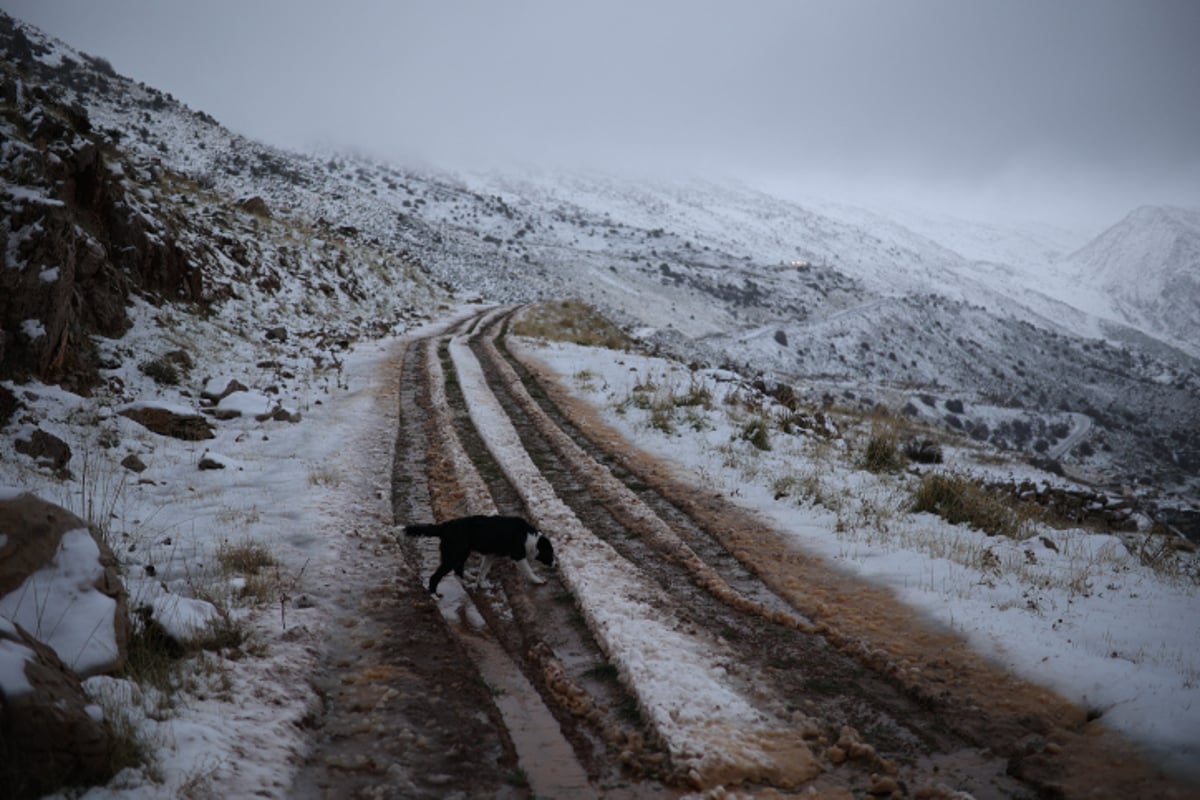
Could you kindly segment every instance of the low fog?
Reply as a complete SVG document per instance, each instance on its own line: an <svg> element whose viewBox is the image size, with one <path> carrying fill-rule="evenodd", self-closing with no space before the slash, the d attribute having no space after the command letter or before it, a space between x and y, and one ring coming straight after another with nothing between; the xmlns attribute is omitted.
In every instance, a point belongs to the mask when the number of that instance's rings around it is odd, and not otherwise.
<svg viewBox="0 0 1200 800"><path fill-rule="evenodd" d="M960 3L799 2L768 0L752 3L696 1L574 3L522 0L507 3L231 2L180 3L151 0L1 0L4 10L176 97L246 135L288 148L349 148L389 160L451 167L505 168L515 164L736 178L783 195L936 209L963 216L1039 220L1097 231L1140 204L1200 205L1200 6L1187 0Z"/></svg>

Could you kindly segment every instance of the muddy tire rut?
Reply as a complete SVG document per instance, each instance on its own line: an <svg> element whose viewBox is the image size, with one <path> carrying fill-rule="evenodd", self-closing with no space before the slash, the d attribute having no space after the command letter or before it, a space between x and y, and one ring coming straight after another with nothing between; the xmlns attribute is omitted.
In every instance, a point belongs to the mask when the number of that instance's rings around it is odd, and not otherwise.
<svg viewBox="0 0 1200 800"><path fill-rule="evenodd" d="M1079 711L988 666L943 632L928 631L881 591L858 586L816 559L791 549L756 519L718 496L677 482L666 466L638 453L568 395L503 335L515 309L494 309L407 346L399 373L399 411L391 486L393 532L361 610L381 632L366 663L332 659L322 690L326 707L313 718L320 743L303 775L315 796L670 797L699 790L769 796L988 798L1187 796L1093 728ZM726 680L770 724L775 763L739 771L735 760L709 773L693 769L653 712L639 705L639 685L606 654L605 640L559 573L537 565L547 584L534 587L509 562L495 564L485 586L468 579L445 578L440 598L428 596L421 584L437 563L432 543L402 537L402 525L475 513L510 513L538 519L544 512L490 450L448 344L452 338L467 348L531 462L575 521L646 581L669 624L730 655ZM360 758L391 725L400 732L428 728L420 739L391 744L388 757L399 766L389 780L384 759ZM379 677L393 702L378 705L379 685L353 676ZM354 648L351 632L329 649ZM808 766L790 770L788 753Z"/></svg>

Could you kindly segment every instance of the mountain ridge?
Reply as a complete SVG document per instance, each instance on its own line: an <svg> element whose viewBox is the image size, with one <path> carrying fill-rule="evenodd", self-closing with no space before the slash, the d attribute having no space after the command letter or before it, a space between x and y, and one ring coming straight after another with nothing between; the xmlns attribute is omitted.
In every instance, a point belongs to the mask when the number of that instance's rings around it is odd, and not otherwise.
<svg viewBox="0 0 1200 800"><path fill-rule="evenodd" d="M1187 349L1193 356L1200 356L1200 212L1172 206L1140 206L1091 241L1064 259L1064 266L1071 278L1086 285L1091 285L1108 300L1114 318Z"/></svg>
<svg viewBox="0 0 1200 800"><path fill-rule="evenodd" d="M461 173L393 165L346 153L297 154L248 140L160 91L116 75L103 63L12 22L5 46L23 72L5 89L22 118L50 106L80 110L132 189L153 198L139 207L152 220L179 209L172 231L206 281L207 302L217 311L230 301L318 311L329 339L384 330L398 314L414 319L450 295L494 302L529 302L579 296L643 336L644 343L692 361L726 364L810 387L810 394L901 413L921 394L968 401L980 414L941 423L1028 457L1056 451L1056 440L1007 436L986 419L1025 414L1034 430L1051 431L1062 413L1086 413L1098 422L1078 445L1058 455L1065 469L1119 486L1137 484L1200 497L1195 476L1200 470L1200 367L1175 338L1146 329L1144 319L1110 321L1042 290L1028 265L982 265L920 232L864 211L817 211L748 187L696 180L634 181L593 173ZM259 197L270 216L249 215L238 201ZM11 148L5 158L10 171L24 163ZM269 328L271 312L254 313ZM60 191L42 180L42 192Z"/></svg>

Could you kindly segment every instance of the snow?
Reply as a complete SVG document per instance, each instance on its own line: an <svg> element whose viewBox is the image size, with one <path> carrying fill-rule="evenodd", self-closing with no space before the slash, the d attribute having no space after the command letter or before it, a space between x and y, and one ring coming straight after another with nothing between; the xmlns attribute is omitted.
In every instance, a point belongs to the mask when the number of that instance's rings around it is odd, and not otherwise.
<svg viewBox="0 0 1200 800"><path fill-rule="evenodd" d="M20 587L0 599L0 616L19 624L36 638L52 647L63 662L78 672L85 674L112 662L117 652L115 624L116 601L95 589L94 583L103 576L98 547L87 529L78 529L64 533L57 553L49 566L29 576Z"/></svg>
<svg viewBox="0 0 1200 800"><path fill-rule="evenodd" d="M46 335L46 331L42 321L35 319L27 319L22 321L21 326L22 333L30 340L35 340Z"/></svg>
<svg viewBox="0 0 1200 800"><path fill-rule="evenodd" d="M4 191L18 204L26 204L59 207L65 205L62 201L48 196L38 189L24 186L6 186Z"/></svg>
<svg viewBox="0 0 1200 800"><path fill-rule="evenodd" d="M671 612L671 602L649 577L640 574L608 544L590 532L561 501L524 450L520 438L487 385L478 361L459 337L451 341L450 352L476 428L542 530L553 532L560 545L556 549L560 575L572 592L591 629L639 699L639 704L671 752L676 767L695 770L701 776L721 774L736 764L736 774L752 774L769 766L774 758L771 747L774 735L787 735L782 723L767 717L737 690L727 670L738 658L727 646L688 627L682 616Z"/></svg>
<svg viewBox="0 0 1200 800"><path fill-rule="evenodd" d="M29 692L32 688L25 675L25 663L34 659L35 655L32 649L9 639L1 639L0 644L0 688L6 697L14 697ZM14 623L5 616L0 615L0 631L12 637L18 636Z"/></svg>
<svg viewBox="0 0 1200 800"><path fill-rule="evenodd" d="M761 514L798 547L820 555L862 577L893 588L905 602L930 619L957 632L976 649L1030 681L1046 686L1096 714L1171 769L1200 778L1200 615L1193 577L1155 572L1132 556L1118 536L1075 530L1044 529L1024 543L949 524L931 515L904 512L901 488L839 460L814 443L773 430L770 453L737 447L741 423L721 400L730 388L713 370L694 373L676 362L567 344L537 344L520 339L515 351L529 353L556 372L574 395L601 409L604 420L651 454L673 463L688 480L719 490L738 503ZM713 390L715 408L687 435L667 434L649 424L647 413L628 401L639 383L682 387L697 379ZM788 477L818 483L835 508L787 497L776 499L778 480ZM949 452L947 469L973 469L965 453ZM989 549L996 561L978 558Z"/></svg>
<svg viewBox="0 0 1200 800"><path fill-rule="evenodd" d="M277 603L259 607L239 598L252 577L220 567L218 552L248 543L260 543L277 564L255 579L290 584L303 575L338 575L338 532L363 528L365 508L385 495L376 485L387 473L361 463L363 454L388 441L387 418L375 401L395 338L387 338L341 351L338 367L314 368L306 345L271 353L295 379L270 374L279 394L267 395L259 385L231 401L236 408L264 409L266 399L302 410L302 423L260 421L245 416L215 424L217 437L201 444L157 436L113 411L150 406L184 414L197 413L187 399L204 384L158 387L127 358L118 371L132 401L89 401L55 387L32 382L22 387L26 412L72 443L71 469L81 479L63 483L25 459L0 459L0 499L12 499L27 490L82 515L92 505L108 522L105 535L122 565L131 610L146 607L170 635L186 640L205 634L212 625L236 624L244 629L255 655L234 660L210 651L200 652L186 684L165 697L152 687L102 675L86 679L85 688L107 716L124 719L155 756L152 765L122 772L108 785L83 792L86 798L152 798L183 795L197 786L217 797L286 797L295 766L302 762L310 739L300 721L320 705L308 678L317 669L322 629L334 625L331 608L319 602L286 610L286 628ZM95 546L84 530L69 535L57 560L56 606L48 603L51 575L39 573L0 604L0 625L13 618L32 631L39 619L63 659L84 667L105 640L95 617L112 611L85 588L96 576ZM184 317L179 337L190 342L197 374L213 374L230 364L254 364L261 360L261 342L215 334L209 324ZM117 347L155 353L162 336L154 307L134 303L132 329L118 342L98 341L102 350ZM22 665L29 654L17 644L0 644L0 692L28 691ZM149 468L136 477L117 465L127 452L138 452ZM205 452L227 464L221 471L196 469ZM96 443L107 439L121 444L108 450Z"/></svg>
<svg viewBox="0 0 1200 800"><path fill-rule="evenodd" d="M261 392L248 390L246 391L235 391L223 398L217 405L218 410L225 411L235 411L243 416L254 417L270 413L276 403L269 396Z"/></svg>
<svg viewBox="0 0 1200 800"><path fill-rule="evenodd" d="M193 416L198 413L193 407L173 402L144 400L124 404L118 407L117 411L157 410L166 412L178 416Z"/></svg>
<svg viewBox="0 0 1200 800"><path fill-rule="evenodd" d="M223 253L215 253L218 283L247 291L247 301L214 305L215 318L203 324L183 313L160 325L160 310L134 300L133 327L121 340L97 343L124 368L105 372L129 388L122 396L89 401L33 381L20 387L24 415L73 444L76 481L61 483L22 459L0 459L0 500L30 490L77 511L103 508L108 540L125 566L131 606L146 605L173 635L190 638L227 615L246 626L265 655L228 663L214 653L202 656L218 678L168 701L125 680L96 676L85 683L105 713L125 713L159 758L150 770L129 772L84 796L138 798L181 795L283 796L306 741L298 724L317 702L307 682L330 612L321 607L289 609L286 629L279 614L237 602L250 579L217 567L221 546L263 542L278 563L276 578L337 571L336 534L360 525L382 477L361 453L389 437L372 398L393 338L336 353L312 337L299 349L250 341L270 321L298 334L351 315L395 321L395 298L434 308L435 293L369 280L363 263L351 263L367 300L353 306L327 263L352 250L315 227L300 233L261 220L240 240L253 264L270 269L289 251L287 278L277 293L253 295L252 280ZM898 290L939 291L989 308L1018 297L1020 319L1044 318L1067 330L1100 336L1096 316L1115 317L1111 299L1058 274L1056 255L1082 239L1048 230L1036 236L934 220L893 225L857 210L804 208L746 189L680 181L642 189L593 175L445 179L391 171L404 185L398 194L330 178L315 160L279 153L197 121L191 111L173 103L145 113L152 140L128 137L129 161L108 160L112 174L149 185L151 161L204 180L229 197L263 195L271 208L353 224L394 251L413 246L432 275L488 298L575 295L606 297L648 338L680 332L747 340L734 357L770 369L775 325L748 312L731 318L713 301L666 285L652 260L698 276L752 277L787 300L799 279L760 266L798 259L831 266L866 286L821 298L812 342L858 331L870 338ZM1200 624L1194 582L1155 572L1130 556L1119 537L1049 529L1027 542L1001 540L900 509L902 487L848 467L842 445L774 433L774 450L759 454L738 438L741 421L720 406L684 435L662 433L626 400L641 380L685 387L694 375L665 360L555 344L535 349L580 397L600 407L608 422L691 478L766 516L791 541L867 579L893 587L911 607L958 632L983 654L1097 712L1173 767L1195 774L1200 760ZM756 741L739 735L771 724L731 688L723 667L735 656L644 607L652 593L558 504L533 472L495 410L476 413L480 426L563 541L559 561L591 622L679 757L707 770L720 758L755 758ZM221 403L242 416L218 424L217 439L202 445L158 438L112 410L153 406L189 416L198 412L188 399L228 378L189 382L186 394L156 386L132 366L136 358L161 352L165 341L189 343L200 377L278 359L294 377L237 375L250 389ZM148 88L123 82L112 96L85 97L95 129L128 129L129 106L150 106ZM534 268L511 269L508 252L482 270L479 252L456 240L490 233L506 240L527 220ZM264 182L223 168L230 155L285 156L305 181ZM416 187L425 206L411 216L444 232L445 244L428 252L397 229L396 213ZM27 691L22 665L29 649L5 642L0 645L0 691ZM6 264L23 269L18 251L44 231L39 220L7 234ZM104 638L81 625L54 627L75 657ZM40 188L5 186L6 205L61 206ZM63 557L77 576L92 574L92 555L76 534ZM471 196L502 196L521 209L515 222L471 204ZM699 372L718 398L741 387L734 372ZM837 502L775 496L780 482L809 485ZM73 579L63 578L65 595L94 617L102 608ZM304 412L300 425L253 419L278 403ZM158 230L153 194L129 192L134 211ZM128 451L140 454L150 467L136 479L115 465ZM1131 241L1135 253L1172 241L1163 230ZM965 450L948 452L952 468L1009 470L973 463ZM41 322L26 319L21 330L32 339L46 334ZM1008 409L975 407L979 419L1001 420ZM620 225L624 239L601 234L600 218ZM48 584L36 583L25 592L27 611ZM471 373L470 356L456 344L455 361ZM992 552L999 569L980 569L982 552ZM203 454L227 468L198 471ZM73 52L54 43L47 64ZM476 375L473 395L490 407ZM6 154L26 145L3 141ZM332 294L315 288L328 277Z"/></svg>

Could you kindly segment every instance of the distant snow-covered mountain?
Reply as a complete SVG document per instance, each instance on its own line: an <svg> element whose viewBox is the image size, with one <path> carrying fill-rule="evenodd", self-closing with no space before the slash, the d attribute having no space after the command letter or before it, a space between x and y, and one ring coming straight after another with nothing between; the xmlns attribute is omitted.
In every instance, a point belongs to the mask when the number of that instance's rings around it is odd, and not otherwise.
<svg viewBox="0 0 1200 800"><path fill-rule="evenodd" d="M388 328L396 316L432 313L446 293L487 302L528 302L573 296L595 305L654 347L696 362L726 365L788 381L815 397L915 413L1028 457L1054 456L1076 474L1115 483L1177 488L1184 496L1200 496L1200 299L1197 295L1197 214L1177 210L1142 209L1079 250L1083 238L1070 232L871 211L822 203L799 204L747 186L696 179L655 180L538 170L477 174L384 163L345 152L291 153L233 134L211 117L0 14L0 46L5 50L3 95L14 108L0 162L7 184L4 254L35 289L59 261L39 256L20 239L38 223L30 191L52 199L72 182L56 181L50 161L40 168L35 141L46 140L65 164L86 145L104 156L105 183L137 208L195 274L210 315L242 302L261 326L320 327L330 338ZM14 307L7 341L22 343L20 326L35 315ZM1085 415L1092 423L1057 438L1049 433ZM93 250L106 256L123 251L111 237ZM946 401L977 413L943 413Z"/></svg>
<svg viewBox="0 0 1200 800"><path fill-rule="evenodd" d="M1065 259L1062 264L1063 272L1075 283L1100 293L1108 303L1108 311L1117 320L1166 339L1200 358L1200 212L1178 208L1145 206L1139 208Z"/></svg>

